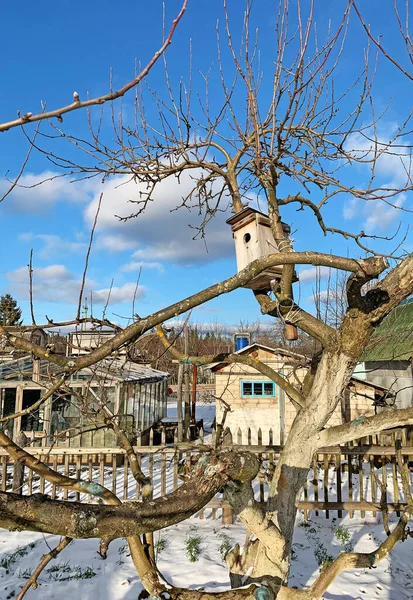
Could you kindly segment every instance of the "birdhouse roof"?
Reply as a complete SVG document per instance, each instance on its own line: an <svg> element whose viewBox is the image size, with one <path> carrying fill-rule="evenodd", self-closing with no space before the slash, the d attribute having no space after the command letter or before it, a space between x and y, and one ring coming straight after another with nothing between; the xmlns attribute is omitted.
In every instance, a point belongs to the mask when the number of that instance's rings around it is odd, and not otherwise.
<svg viewBox="0 0 413 600"><path fill-rule="evenodd" d="M260 215L261 216L267 219L268 219L268 215L249 206L247 206L239 212L234 215L225 221L229 224L233 225L239 221L239 220L244 219L250 216Z"/></svg>
<svg viewBox="0 0 413 600"><path fill-rule="evenodd" d="M231 225L232 230L234 231L252 222L257 219L259 224L270 227L270 220L268 215L249 206L247 206L239 212L234 215L225 221L227 224ZM290 231L290 226L282 221L283 231L288 235Z"/></svg>

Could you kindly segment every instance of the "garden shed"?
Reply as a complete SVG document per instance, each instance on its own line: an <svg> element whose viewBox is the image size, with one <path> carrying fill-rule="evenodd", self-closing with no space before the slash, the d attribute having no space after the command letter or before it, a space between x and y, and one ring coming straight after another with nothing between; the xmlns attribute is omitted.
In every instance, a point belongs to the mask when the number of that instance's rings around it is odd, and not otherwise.
<svg viewBox="0 0 413 600"><path fill-rule="evenodd" d="M105 427L98 409L99 403L104 402L118 420L119 424L128 431L134 443L144 443L150 427L167 415L167 373L129 361L122 357L108 357L92 367L83 369L72 376L65 392L60 392L44 402L38 409L12 420L6 421L0 426L15 438L22 432L31 439L45 446L53 444L77 447L112 447L117 445L115 435L112 430ZM47 361L33 360L29 355L15 360L0 363L0 414L2 418L27 408L37 402L50 384L52 373L58 369Z"/></svg>
<svg viewBox="0 0 413 600"><path fill-rule="evenodd" d="M210 367L215 374L216 418L217 423L221 422L226 404L231 407L231 411L226 413L225 425L230 431L233 443L238 444L284 444L296 414L296 410L285 392L278 386L251 366L237 363L219 363ZM375 414L376 406L381 404L388 395L388 390L382 386L353 377L341 402L333 414L328 425L337 425L364 416ZM303 380L309 365L308 358L283 348L271 348L256 342L236 352L236 354L252 356L286 377L294 384Z"/></svg>

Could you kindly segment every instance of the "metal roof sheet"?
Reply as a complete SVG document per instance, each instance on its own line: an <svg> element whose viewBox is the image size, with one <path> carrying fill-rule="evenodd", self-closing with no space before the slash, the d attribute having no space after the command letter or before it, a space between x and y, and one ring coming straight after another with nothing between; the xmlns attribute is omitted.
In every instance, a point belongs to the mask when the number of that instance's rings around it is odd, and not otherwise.
<svg viewBox="0 0 413 600"><path fill-rule="evenodd" d="M370 343L361 360L365 362L374 361L401 361L410 360L413 355L413 298L397 307L387 316L377 328L372 337Z"/></svg>
<svg viewBox="0 0 413 600"><path fill-rule="evenodd" d="M76 375L92 376L100 376L121 381L144 381L150 379L157 380L166 378L168 373L157 370L149 366L135 363L121 358L109 358L100 361L91 367L80 370ZM27 356L22 358L8 361L0 364L0 380L17 380L22 377L30 379L33 368L33 362L31 356ZM40 363L40 373L46 374L46 368L56 372L60 367L43 359Z"/></svg>

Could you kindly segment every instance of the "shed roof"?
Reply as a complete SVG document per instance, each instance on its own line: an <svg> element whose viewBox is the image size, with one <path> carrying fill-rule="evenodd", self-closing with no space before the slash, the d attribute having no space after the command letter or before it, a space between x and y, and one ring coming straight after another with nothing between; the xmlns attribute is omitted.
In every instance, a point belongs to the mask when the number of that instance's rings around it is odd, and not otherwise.
<svg viewBox="0 0 413 600"><path fill-rule="evenodd" d="M77 373L88 376L97 376L113 379L118 381L135 382L141 381L165 379L168 375L168 373L157 370L149 366L128 361L123 358L109 358L100 361L89 368L83 369ZM1 385L1 380L6 380L11 381L23 378L30 379L33 369L33 361L31 356L26 356L22 358L11 360L0 364L0 387ZM47 370L57 371L59 367L43 359L40 363L40 373L46 374Z"/></svg>
<svg viewBox="0 0 413 600"><path fill-rule="evenodd" d="M274 355L279 354L289 358L295 361L304 361L308 364L309 359L303 355L296 353L280 347L271 347L258 343L253 343L235 352L234 354L250 354L254 351L259 348L269 352ZM218 363L213 363L208 367L213 371L215 371L223 366L229 364L222 362L216 362Z"/></svg>
<svg viewBox="0 0 413 600"><path fill-rule="evenodd" d="M297 359L302 359L309 360L305 356L281 347L270 347L260 343L253 343L237 351L236 354L248 354L255 349L260 348L264 350L268 351L274 354L279 354L287 356L293 358Z"/></svg>
<svg viewBox="0 0 413 600"><path fill-rule="evenodd" d="M111 358L109 357L100 361L95 365L89 369L85 369L84 371L89 370L97 374L108 375L121 381L141 381L151 379L163 379L167 377L168 373L154 369L149 366L128 361L121 358Z"/></svg>
<svg viewBox="0 0 413 600"><path fill-rule="evenodd" d="M397 307L385 318L376 330L367 349L362 358L363 362L376 361L399 361L410 360L413 355L413 298Z"/></svg>

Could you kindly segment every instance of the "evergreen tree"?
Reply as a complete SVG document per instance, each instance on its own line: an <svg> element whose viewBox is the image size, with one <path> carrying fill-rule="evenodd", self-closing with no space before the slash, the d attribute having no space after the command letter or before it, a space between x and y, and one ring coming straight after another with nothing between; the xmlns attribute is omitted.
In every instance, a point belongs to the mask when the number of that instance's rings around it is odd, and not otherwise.
<svg viewBox="0 0 413 600"><path fill-rule="evenodd" d="M16 300L9 294L5 294L0 297L0 324L4 326L8 326L21 325L22 323L21 316L22 312L18 305Z"/></svg>

